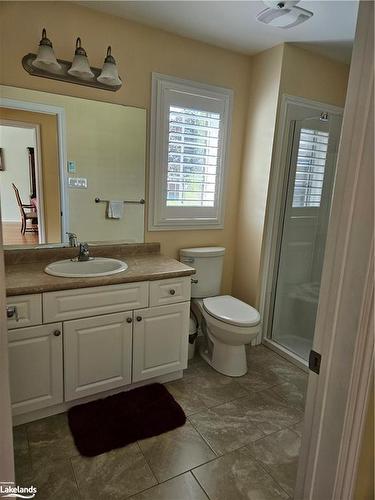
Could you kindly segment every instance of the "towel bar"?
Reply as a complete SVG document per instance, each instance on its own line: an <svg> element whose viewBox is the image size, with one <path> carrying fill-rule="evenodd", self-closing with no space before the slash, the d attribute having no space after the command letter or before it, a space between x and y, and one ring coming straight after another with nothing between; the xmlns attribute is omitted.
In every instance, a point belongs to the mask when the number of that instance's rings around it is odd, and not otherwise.
<svg viewBox="0 0 375 500"><path fill-rule="evenodd" d="M123 200L123 203L128 204L145 204L145 200L143 199L138 200L140 201L135 201ZM109 200L105 200L101 199L98 197L95 198L95 203L102 203L100 202L108 203L111 201Z"/></svg>

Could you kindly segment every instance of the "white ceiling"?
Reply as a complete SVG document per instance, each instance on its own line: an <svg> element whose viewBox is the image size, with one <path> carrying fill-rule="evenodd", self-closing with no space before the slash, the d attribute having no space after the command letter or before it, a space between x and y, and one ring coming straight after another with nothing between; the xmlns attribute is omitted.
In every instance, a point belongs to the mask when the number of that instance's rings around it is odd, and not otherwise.
<svg viewBox="0 0 375 500"><path fill-rule="evenodd" d="M256 14L266 7L262 1L224 1L163 1L156 0L152 1L79 1L80 5L163 29L167 31L229 49L248 54L254 54L283 42L295 42L311 50L315 50L329 57L346 62L350 61L352 43L354 38L358 4L357 0L302 0L298 5L314 12L314 16L306 22L294 28L286 30L256 22Z"/></svg>

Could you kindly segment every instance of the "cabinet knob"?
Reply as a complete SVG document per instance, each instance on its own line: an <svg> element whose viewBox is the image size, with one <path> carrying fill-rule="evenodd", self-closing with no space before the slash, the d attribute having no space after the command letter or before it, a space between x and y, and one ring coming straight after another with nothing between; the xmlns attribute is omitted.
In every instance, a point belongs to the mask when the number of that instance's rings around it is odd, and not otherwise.
<svg viewBox="0 0 375 500"><path fill-rule="evenodd" d="M132 323L132 319L133 318L129 317L126 319L127 323Z"/></svg>
<svg viewBox="0 0 375 500"><path fill-rule="evenodd" d="M61 331L59 330L55 330L53 333L53 335L57 337L61 335Z"/></svg>
<svg viewBox="0 0 375 500"><path fill-rule="evenodd" d="M170 295L175 295L176 291L174 289L170 289L169 291Z"/></svg>
<svg viewBox="0 0 375 500"><path fill-rule="evenodd" d="M15 318L15 319L18 323L19 320L17 308L16 306L7 306L6 309L7 317L8 319Z"/></svg>
<svg viewBox="0 0 375 500"><path fill-rule="evenodd" d="M137 316L136 319L138 322L142 321L142 317L141 316Z"/></svg>

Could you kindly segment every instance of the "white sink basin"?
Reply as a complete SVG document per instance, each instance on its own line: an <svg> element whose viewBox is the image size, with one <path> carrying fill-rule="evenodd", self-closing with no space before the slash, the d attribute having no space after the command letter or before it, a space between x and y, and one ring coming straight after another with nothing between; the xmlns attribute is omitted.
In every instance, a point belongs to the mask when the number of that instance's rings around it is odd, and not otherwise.
<svg viewBox="0 0 375 500"><path fill-rule="evenodd" d="M106 276L116 274L127 270L128 266L125 262L115 259L109 258L97 257L91 259L88 261L80 261L68 259L54 262L48 265L44 270L47 274L62 277L95 277Z"/></svg>

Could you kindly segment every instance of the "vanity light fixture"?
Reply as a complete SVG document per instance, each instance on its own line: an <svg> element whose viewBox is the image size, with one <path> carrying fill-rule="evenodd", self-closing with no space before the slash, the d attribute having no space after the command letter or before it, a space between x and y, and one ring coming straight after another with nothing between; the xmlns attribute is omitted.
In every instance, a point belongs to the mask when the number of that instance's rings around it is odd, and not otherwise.
<svg viewBox="0 0 375 500"><path fill-rule="evenodd" d="M61 72L62 68L56 59L51 41L47 37L45 27L42 31L42 38L39 44L38 53L36 57L32 63L33 66L42 70L50 71L56 73Z"/></svg>
<svg viewBox="0 0 375 500"><path fill-rule="evenodd" d="M87 80L93 79L95 76L90 67L85 49L81 45L81 39L78 37L76 41L76 46L75 53L71 68L67 71L70 75Z"/></svg>
<svg viewBox="0 0 375 500"><path fill-rule="evenodd" d="M116 85L122 85L122 81L119 77L116 62L114 58L111 54L111 45L107 49L107 54L104 63L103 68L101 73L97 79L100 82L111 86Z"/></svg>
<svg viewBox="0 0 375 500"><path fill-rule="evenodd" d="M105 90L116 91L120 89L122 85L122 81L118 74L116 62L111 53L111 48L109 45L107 53L102 70L101 68L90 67L86 52L82 45L79 36L76 40L76 45L75 54L72 62L60 59L56 59L53 49L51 41L47 38L46 29L43 27L42 36L37 54L30 53L25 55L22 60L22 64L24 68L30 75L62 81L87 86L93 87Z"/></svg>

